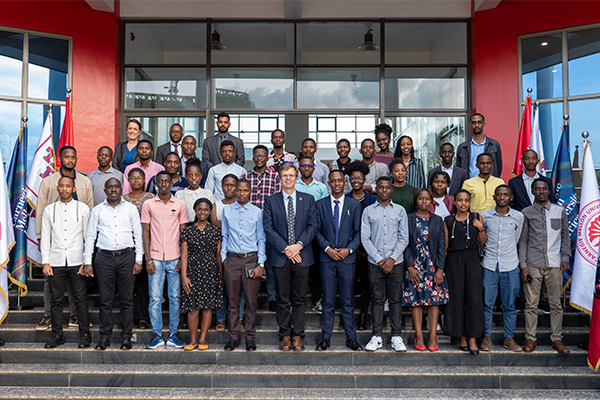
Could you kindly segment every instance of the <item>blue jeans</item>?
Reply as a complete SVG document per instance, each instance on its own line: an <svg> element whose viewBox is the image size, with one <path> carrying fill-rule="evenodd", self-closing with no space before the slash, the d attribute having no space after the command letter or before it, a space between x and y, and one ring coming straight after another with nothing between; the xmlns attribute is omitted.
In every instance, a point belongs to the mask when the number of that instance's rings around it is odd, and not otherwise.
<svg viewBox="0 0 600 400"><path fill-rule="evenodd" d="M485 336L491 336L493 320L493 311L498 293L498 284L500 284L501 298L503 306L504 336L506 338L513 336L515 330L517 318L517 312L515 306L515 300L519 293L520 289L520 273L518 267L509 272L499 272L499 267L497 263L495 272L482 267L482 279L484 303L485 331Z"/></svg>
<svg viewBox="0 0 600 400"><path fill-rule="evenodd" d="M227 303L227 292L225 288L223 288L223 308L215 311L216 318L217 322L223 321L223 323L226 319ZM243 315L245 307L245 296L242 287L241 291L240 302L240 320L243 320Z"/></svg>
<svg viewBox="0 0 600 400"><path fill-rule="evenodd" d="M181 278L180 273L175 271L178 259L165 261L153 260L155 265L156 273L148 275L150 297L149 306L149 314L153 333L161 335L163 323L161 301L163 293L165 275L167 279L169 303L169 335L177 333L180 317L180 298Z"/></svg>

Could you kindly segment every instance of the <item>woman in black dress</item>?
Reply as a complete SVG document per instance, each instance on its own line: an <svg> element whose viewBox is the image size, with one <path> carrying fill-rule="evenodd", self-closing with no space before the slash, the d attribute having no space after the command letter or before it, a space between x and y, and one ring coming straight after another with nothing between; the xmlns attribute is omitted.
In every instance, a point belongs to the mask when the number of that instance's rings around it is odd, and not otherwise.
<svg viewBox="0 0 600 400"><path fill-rule="evenodd" d="M457 192L455 199L456 214L446 217L445 222L446 248L445 274L447 279L450 301L445 307L444 330L448 336L460 336L460 350L469 351L473 356L480 353L475 339L484 336L484 320L482 294L482 272L478 248L478 241L485 245L487 240L482 219L478 214L469 211L471 198L470 193L464 189Z"/></svg>
<svg viewBox="0 0 600 400"><path fill-rule="evenodd" d="M196 216L194 223L185 228L181 235L181 267L182 285L184 292L181 299L180 311L189 313L187 319L190 332L190 342L184 346L184 350L193 350L197 348L204 350L208 349L206 338L212 319L212 309L222 309L222 275L223 269L220 257L222 236L220 229L209 222L213 204L207 198L199 198L194 204L194 209ZM199 320L199 310L202 310L200 339L196 343Z"/></svg>

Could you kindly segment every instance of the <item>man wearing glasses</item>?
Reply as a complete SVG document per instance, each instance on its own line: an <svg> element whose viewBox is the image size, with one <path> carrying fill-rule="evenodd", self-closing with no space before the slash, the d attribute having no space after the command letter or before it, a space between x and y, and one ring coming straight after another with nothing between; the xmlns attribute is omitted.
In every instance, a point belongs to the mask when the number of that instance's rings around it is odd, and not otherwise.
<svg viewBox="0 0 600 400"><path fill-rule="evenodd" d="M469 178L473 178L479 175L479 170L476 165L478 156L483 153L487 153L492 156L494 166L491 172L491 176L500 177L502 170L502 157L501 148L499 142L489 137L484 134L485 120L483 114L476 113L470 116L470 125L472 133L471 140L461 143L457 149L457 157L456 166L467 170L469 174Z"/></svg>
<svg viewBox="0 0 600 400"><path fill-rule="evenodd" d="M179 158L183 157L183 150L181 141L183 136L183 126L177 123L172 125L171 126L169 132L170 141L162 145L157 148L156 157L155 161L160 165L164 165L166 158L167 154L174 152L178 154Z"/></svg>

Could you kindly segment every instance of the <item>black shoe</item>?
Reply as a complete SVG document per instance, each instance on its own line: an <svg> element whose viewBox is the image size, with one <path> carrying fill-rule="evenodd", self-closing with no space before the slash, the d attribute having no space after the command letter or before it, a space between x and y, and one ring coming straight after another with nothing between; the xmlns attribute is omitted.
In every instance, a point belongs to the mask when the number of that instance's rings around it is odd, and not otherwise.
<svg viewBox="0 0 600 400"><path fill-rule="evenodd" d="M469 349L470 354L475 356L479 355L479 350L475 350Z"/></svg>
<svg viewBox="0 0 600 400"><path fill-rule="evenodd" d="M236 340L230 339L228 343L225 345L224 350L228 351L232 351L236 348L238 347L238 343Z"/></svg>
<svg viewBox="0 0 600 400"><path fill-rule="evenodd" d="M79 348L89 348L91 345L91 339L89 334L83 334L82 336L81 334L80 341L78 347Z"/></svg>
<svg viewBox="0 0 600 400"><path fill-rule="evenodd" d="M358 351L363 350L363 348L357 340L355 337L354 339L350 339L346 341L346 346L352 350L354 351Z"/></svg>
<svg viewBox="0 0 600 400"><path fill-rule="evenodd" d="M367 314L365 313L360 313L359 317L359 321L357 325L357 329L362 331L367 330Z"/></svg>
<svg viewBox="0 0 600 400"><path fill-rule="evenodd" d="M274 312L276 312L277 305L276 301L269 301L269 311Z"/></svg>
<svg viewBox="0 0 600 400"><path fill-rule="evenodd" d="M97 345L96 344L95 350L106 350L106 348L110 346L110 342L108 338L101 338Z"/></svg>
<svg viewBox="0 0 600 400"><path fill-rule="evenodd" d="M5 344L4 340L0 339L0 346L3 346Z"/></svg>
<svg viewBox="0 0 600 400"><path fill-rule="evenodd" d="M249 351L254 351L258 348L253 340L247 340L246 343L246 350Z"/></svg>
<svg viewBox="0 0 600 400"><path fill-rule="evenodd" d="M330 346L330 340L328 339L322 338L318 343L316 347L316 350L319 351L323 351L327 350Z"/></svg>
<svg viewBox="0 0 600 400"><path fill-rule="evenodd" d="M468 345L466 346L460 346L459 344L459 349L462 351L466 352L470 350Z"/></svg>
<svg viewBox="0 0 600 400"><path fill-rule="evenodd" d="M54 348L65 343L64 337L52 335L51 337L46 343L44 347L47 348Z"/></svg>
<svg viewBox="0 0 600 400"><path fill-rule="evenodd" d="M150 326L147 321L141 319L138 326L140 330L141 329L145 330L150 328Z"/></svg>
<svg viewBox="0 0 600 400"><path fill-rule="evenodd" d="M130 338L124 338L121 343L120 349L123 350L128 350L132 349L132 343Z"/></svg>

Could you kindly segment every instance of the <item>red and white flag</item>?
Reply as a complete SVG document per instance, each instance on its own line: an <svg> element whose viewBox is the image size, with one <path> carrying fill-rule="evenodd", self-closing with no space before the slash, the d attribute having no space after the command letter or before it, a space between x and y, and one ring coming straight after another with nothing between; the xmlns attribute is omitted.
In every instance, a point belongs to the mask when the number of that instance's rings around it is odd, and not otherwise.
<svg viewBox="0 0 600 400"><path fill-rule="evenodd" d="M539 124L539 107L536 107L534 111L533 122L533 128L531 136L530 145L530 149L535 151L538 155L539 161L537 168L537 172L542 176L546 176L546 170L544 152L540 127Z"/></svg>
<svg viewBox="0 0 600 400"><path fill-rule="evenodd" d="M516 176L520 174L525 170L522 164L522 156L524 152L530 148L531 140L532 127L531 126L531 117L532 101L530 96L527 96L526 102L521 123L515 162L512 172Z"/></svg>

